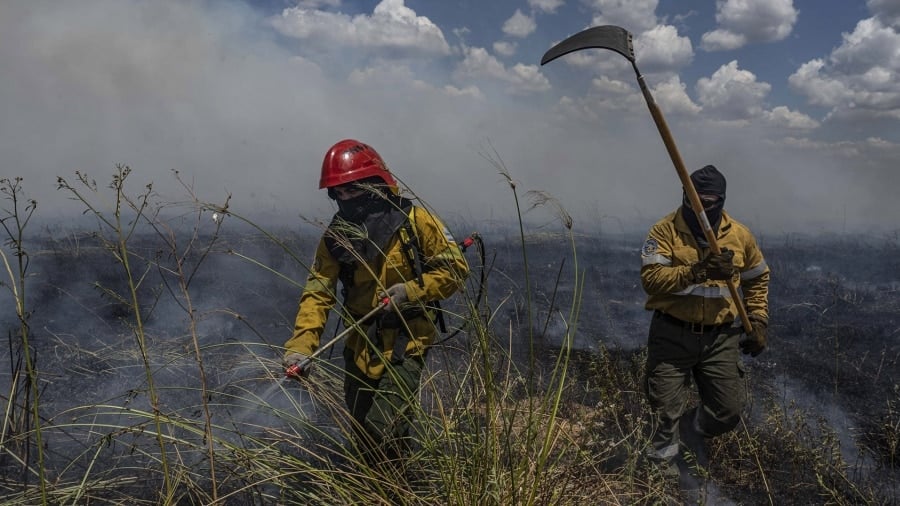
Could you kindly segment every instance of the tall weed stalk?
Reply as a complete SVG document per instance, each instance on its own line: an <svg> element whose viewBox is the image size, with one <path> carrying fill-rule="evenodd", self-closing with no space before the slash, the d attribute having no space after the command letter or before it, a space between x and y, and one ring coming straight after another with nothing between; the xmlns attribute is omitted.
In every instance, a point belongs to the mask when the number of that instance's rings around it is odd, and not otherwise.
<svg viewBox="0 0 900 506"><path fill-rule="evenodd" d="M145 266L143 271L135 269L132 263L136 258L129 248L129 243L148 210L153 192L152 184L148 184L143 192L133 197L126 192L126 182L131 172L130 167L119 164L108 187L113 191L111 208L103 208L105 195L94 180L83 173L76 171L76 182L72 184L62 177L58 177L58 188L68 192L86 207L86 212L96 218L100 227L97 237L121 268L126 286L126 293L120 293L111 288L100 287L111 297L128 308L131 319L129 323L142 361L157 443L160 451L159 461L164 482L163 497L170 497L174 492L174 485L171 478L163 416L160 409L160 401L153 374L153 364L150 358L143 319L144 306L139 296L139 291L150 266Z"/></svg>
<svg viewBox="0 0 900 506"><path fill-rule="evenodd" d="M0 191L9 205L2 208L3 215L0 220L6 236L5 245L12 249L15 268L11 266L5 251L0 248L0 254L9 282L0 282L0 286L6 286L12 295L19 326L17 340L10 334L9 339L11 373L12 381L0 434L0 448L22 463L22 486L27 489L31 473L31 449L35 449L37 453L37 476L43 505L47 503L47 496L41 421L40 414L40 395L36 362L32 349L29 321L31 314L26 307L26 281L30 261L25 245L25 231L38 204L34 199L26 199L23 194L22 177L0 179ZM21 352L25 365L25 382L20 389L20 368L13 365L13 356ZM13 453L10 445L20 447L20 454ZM23 407L21 417L17 413L18 407ZM24 441L14 441L24 435ZM34 434L34 446L30 435Z"/></svg>
<svg viewBox="0 0 900 506"><path fill-rule="evenodd" d="M222 220L212 219L215 225L212 236L204 243L200 242L201 221L206 215L205 210L201 205L194 216L194 222L186 228L191 232L184 245L179 245L179 231L158 216L163 207L157 207L153 213L141 213L140 216L164 243L170 262L165 262L159 257L155 262L168 292L181 308L188 319L188 331L199 373L200 389L200 403L203 414L204 428L204 440L207 446L211 494L212 502L218 502L218 490L216 472L215 436L213 432L212 419L209 403L211 394L198 333L198 324L201 316L194 304L190 287L195 275L218 241ZM196 205L199 201L192 186L186 183L176 171L175 177ZM220 208L228 208L229 196ZM184 228L184 223L177 221L180 230Z"/></svg>

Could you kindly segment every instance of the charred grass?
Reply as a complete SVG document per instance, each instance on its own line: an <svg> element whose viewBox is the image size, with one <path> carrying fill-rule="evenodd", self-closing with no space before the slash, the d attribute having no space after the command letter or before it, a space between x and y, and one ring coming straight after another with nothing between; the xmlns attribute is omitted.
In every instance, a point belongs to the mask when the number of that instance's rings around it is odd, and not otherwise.
<svg viewBox="0 0 900 506"><path fill-rule="evenodd" d="M423 379L413 452L402 466L370 466L349 443L351 431L342 398L340 349L321 362L308 383L283 382L278 363L320 228L314 222L293 231L268 231L221 204L204 203L185 185L189 198L175 214L147 193L129 194L126 168L119 167L110 187L99 187L86 177L60 185L81 200L96 219L96 229L26 233L31 208L18 181L3 180L6 198L3 297L18 309L0 316L9 340L0 381L4 406L0 437L0 498L6 504L670 504L687 501L679 486L643 461L650 427L642 387L647 321L637 271L641 237L578 233L564 209L545 194L529 194L533 207L551 208L552 224L534 228L525 222L484 237L483 261L469 254L474 273L465 292L445 305L451 327L466 326L431 352ZM708 504L891 504L900 501L897 478L900 443L900 347L900 286L897 235L875 237L815 236L759 237L772 271L770 348L756 360L745 360L749 401L742 425L710 443L703 495L693 500ZM520 195L498 157L490 159L507 178L518 209ZM886 262L859 264L863 248ZM115 206L103 209L94 198L111 192ZM454 230L476 230L477 224L454 224Z"/></svg>

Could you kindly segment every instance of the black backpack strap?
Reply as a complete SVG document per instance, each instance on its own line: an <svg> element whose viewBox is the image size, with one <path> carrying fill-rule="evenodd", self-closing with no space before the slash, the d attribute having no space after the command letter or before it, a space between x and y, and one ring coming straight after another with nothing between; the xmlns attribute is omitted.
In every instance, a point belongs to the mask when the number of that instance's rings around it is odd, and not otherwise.
<svg viewBox="0 0 900 506"><path fill-rule="evenodd" d="M347 298L349 290L353 285L354 281L355 267L355 263L339 262L339 271L338 278L341 284L341 294L345 303Z"/></svg>
<svg viewBox="0 0 900 506"><path fill-rule="evenodd" d="M407 219L400 229L401 248L403 251L407 261L412 268L420 288L424 288L424 281L423 277L425 260L425 256L420 243L420 239L414 226L415 212L415 207L412 207ZM442 333L446 333L446 326L442 309L438 300L426 303L425 307L434 311L435 315L435 322Z"/></svg>
<svg viewBox="0 0 900 506"><path fill-rule="evenodd" d="M423 269L423 253L419 242L419 238L413 226L412 221L414 218L415 208L413 208L409 217L403 224L400 230L401 248L408 263L412 268L420 288L424 288Z"/></svg>

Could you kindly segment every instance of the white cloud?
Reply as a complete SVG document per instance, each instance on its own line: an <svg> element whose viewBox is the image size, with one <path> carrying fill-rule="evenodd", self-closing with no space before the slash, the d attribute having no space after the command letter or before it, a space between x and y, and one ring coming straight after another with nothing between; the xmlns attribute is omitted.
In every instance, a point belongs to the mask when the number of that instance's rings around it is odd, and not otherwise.
<svg viewBox="0 0 900 506"><path fill-rule="evenodd" d="M888 26L900 27L900 3L895 0L867 0L867 6L872 14Z"/></svg>
<svg viewBox="0 0 900 506"><path fill-rule="evenodd" d="M451 97L465 97L477 100L484 100L484 96L477 86L469 86L461 88L450 85L438 87L417 78L415 72L407 65L394 63L387 61L382 61L362 69L355 69L349 74L348 82L358 88L361 92L374 89L383 90L389 90L403 94L405 90L413 90L417 92L429 94L439 93Z"/></svg>
<svg viewBox="0 0 900 506"><path fill-rule="evenodd" d="M589 5L598 13L593 17L592 25L611 24L621 26L633 33L637 33L652 29L657 23L656 9L658 5L658 0L592 0Z"/></svg>
<svg viewBox="0 0 900 506"><path fill-rule="evenodd" d="M789 128L789 129L808 130L814 129L820 126L819 122L805 114L791 110L784 106L778 106L769 111L763 111L763 118L773 126Z"/></svg>
<svg viewBox="0 0 900 506"><path fill-rule="evenodd" d="M544 75L540 73L538 65L528 65L517 62L510 70L512 78L510 81L514 86L515 91L547 91L550 87L549 82Z"/></svg>
<svg viewBox="0 0 900 506"><path fill-rule="evenodd" d="M868 159L873 167L885 162L893 164L892 160L900 159L900 144L893 143L878 137L871 137L857 141L837 141L833 142L819 141L801 137L786 137L776 142L776 143L807 151L855 161L853 163L864 163Z"/></svg>
<svg viewBox="0 0 900 506"><path fill-rule="evenodd" d="M446 94L456 97L468 97L480 101L485 99L484 95L477 86L468 86L464 88L460 88L450 85L446 85L443 89Z"/></svg>
<svg viewBox="0 0 900 506"><path fill-rule="evenodd" d="M836 69L847 74L864 72L874 68L883 68L892 72L900 71L900 32L884 25L877 18L870 18L858 22L853 32L842 35L843 43L833 51L830 58L831 62Z"/></svg>
<svg viewBox="0 0 900 506"><path fill-rule="evenodd" d="M462 77L473 76L486 76L500 80L504 80L507 72L503 64L498 60L487 52L484 48L474 47L469 47L465 49L465 57L456 70L457 75Z"/></svg>
<svg viewBox="0 0 900 506"><path fill-rule="evenodd" d="M555 13L556 10L564 4L564 0L528 0L528 5L534 9L539 10L546 13Z"/></svg>
<svg viewBox="0 0 900 506"><path fill-rule="evenodd" d="M811 104L835 108L839 104L847 102L853 93L844 83L839 80L823 75L822 72L827 63L822 59L815 59L801 65L788 79L790 85L796 90L805 94Z"/></svg>
<svg viewBox="0 0 900 506"><path fill-rule="evenodd" d="M625 121L635 116L645 119L646 105L639 91L632 84L605 76L592 79L590 90L585 96L575 97L563 96L557 104L557 112L564 121L575 120L590 122L610 123L610 118L615 117L617 122Z"/></svg>
<svg viewBox="0 0 900 506"><path fill-rule="evenodd" d="M599 117L595 110L589 107L586 101L582 98L574 98L567 96L562 96L557 103L557 113L560 117L576 119L588 123L597 121Z"/></svg>
<svg viewBox="0 0 900 506"><path fill-rule="evenodd" d="M502 30L505 34L515 37L523 38L526 37L535 31L536 27L536 23L533 17L528 16L524 14L517 8L515 12L503 25Z"/></svg>
<svg viewBox="0 0 900 506"><path fill-rule="evenodd" d="M382 62L381 65L375 65L360 69L354 69L349 75L348 82L356 86L365 86L369 87L378 86L388 86L393 87L400 86L404 87L416 81L413 71L406 65Z"/></svg>
<svg viewBox="0 0 900 506"><path fill-rule="evenodd" d="M746 70L739 69L735 59L715 71L711 77L699 79L696 86L699 101L703 107L705 112L715 115L717 119L732 120L742 120L760 116L763 111L762 104L765 97L771 89L771 85L764 82L758 82L754 74Z"/></svg>
<svg viewBox="0 0 900 506"><path fill-rule="evenodd" d="M461 82L481 78L486 78L507 84L510 92L517 93L524 93L549 90L550 86L549 82L536 65L526 65L519 63L508 69L498 60L483 48L477 47L466 47L465 52L465 57L454 72L454 77Z"/></svg>
<svg viewBox="0 0 900 506"><path fill-rule="evenodd" d="M706 117L722 126L745 126L754 122L772 128L796 130L811 130L819 127L820 123L804 113L782 106L766 109L765 99L771 89L771 84L758 81L756 75L749 71L740 69L735 59L727 64L722 66L708 78L700 78L696 85L698 100Z"/></svg>
<svg viewBox="0 0 900 506"><path fill-rule="evenodd" d="M701 39L701 48L708 51L727 50L737 49L749 43L778 41L787 37L791 32L798 16L798 11L794 8L792 0L717 0L717 9L716 20L719 28L704 34Z"/></svg>
<svg viewBox="0 0 900 506"><path fill-rule="evenodd" d="M653 95L655 99L666 113L695 115L700 112L702 108L691 100L685 90L685 86L678 76L672 76L666 81L661 83L654 88Z"/></svg>
<svg viewBox="0 0 900 506"><path fill-rule="evenodd" d="M693 49L689 38L679 36L676 27L669 25L659 25L640 34L634 42L637 61L642 71L675 71L691 63L693 56Z"/></svg>
<svg viewBox="0 0 900 506"><path fill-rule="evenodd" d="M493 45L494 52L503 56L512 56L516 51L517 45L515 42L501 41L496 41Z"/></svg>
<svg viewBox="0 0 900 506"><path fill-rule="evenodd" d="M707 51L728 50L733 50L747 45L747 37L743 34L733 32L728 30L721 29L717 29L710 32L704 33L701 39L701 48Z"/></svg>
<svg viewBox="0 0 900 506"><path fill-rule="evenodd" d="M859 21L853 32L843 34L843 42L826 58L813 59L801 65L788 79L790 86L795 90L805 95L809 103L830 108L829 119L844 119L862 120L866 117L872 118L887 117L900 118L900 34L896 29L883 25L876 17Z"/></svg>
<svg viewBox="0 0 900 506"><path fill-rule="evenodd" d="M624 103L624 99L635 94L636 90L631 84L622 81L611 79L605 76L601 76L592 80L592 92L597 92L602 96L612 98L617 103Z"/></svg>
<svg viewBox="0 0 900 506"><path fill-rule="evenodd" d="M450 49L440 28L425 16L419 16L411 9L405 6L403 0L382 0L375 8L371 16L362 14L354 16L298 7L283 10L281 15L271 20L272 26L282 34L291 37L318 41L335 46L349 46L359 48L387 48L400 49L411 52L449 54Z"/></svg>

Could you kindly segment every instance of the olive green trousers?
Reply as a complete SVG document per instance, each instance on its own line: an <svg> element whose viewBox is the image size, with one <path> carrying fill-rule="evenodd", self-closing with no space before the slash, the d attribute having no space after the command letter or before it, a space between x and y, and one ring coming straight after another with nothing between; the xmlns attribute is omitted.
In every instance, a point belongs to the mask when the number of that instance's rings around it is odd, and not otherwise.
<svg viewBox="0 0 900 506"><path fill-rule="evenodd" d="M690 423L691 427L684 427L705 438L713 437L734 429L739 422L746 397L745 372L740 357L738 343L742 328L733 326L703 327L681 323L656 311L651 322L648 340L648 354L645 375L645 392L651 408L654 427L650 457L659 460L670 460L679 453L679 423ZM699 404L691 420L680 420L688 408L694 385L699 397Z"/></svg>
<svg viewBox="0 0 900 506"><path fill-rule="evenodd" d="M358 448L370 462L400 459L409 447L411 430L415 416L421 374L424 367L424 358L415 356L406 358L397 364L389 364L381 378L376 380L367 377L356 367L352 358L346 361L344 388L345 401L354 422L354 434Z"/></svg>

